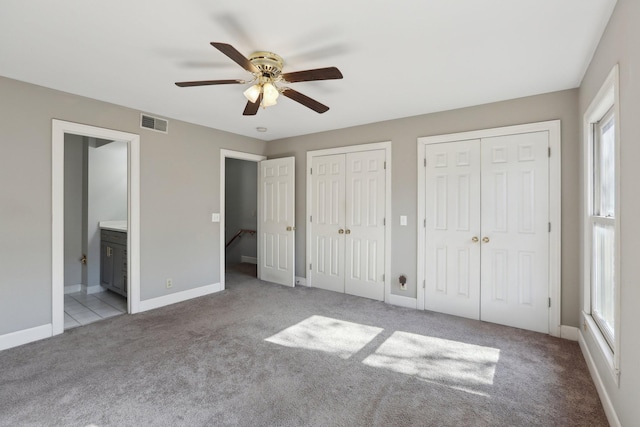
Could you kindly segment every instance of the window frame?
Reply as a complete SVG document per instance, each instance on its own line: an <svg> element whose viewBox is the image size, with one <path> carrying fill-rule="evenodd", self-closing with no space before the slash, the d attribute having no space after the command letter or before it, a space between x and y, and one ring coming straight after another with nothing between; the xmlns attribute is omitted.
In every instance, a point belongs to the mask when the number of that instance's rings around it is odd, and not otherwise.
<svg viewBox="0 0 640 427"><path fill-rule="evenodd" d="M584 247L583 254L583 333L590 336L597 345L609 367L615 383L619 386L620 338L620 285L621 281L620 270L620 124L619 97L619 68L616 63L584 115L583 134L584 141L583 150L584 154L583 163L583 212L584 216L582 226ZM614 226L614 311L613 320L614 330L610 331L593 312L594 292L593 282L594 276L594 230L596 224ZM594 135L598 126L611 115L613 115L614 123L615 151L614 216L602 216L594 214L596 203L595 183L599 176L595 176L596 168L594 150L598 143Z"/></svg>

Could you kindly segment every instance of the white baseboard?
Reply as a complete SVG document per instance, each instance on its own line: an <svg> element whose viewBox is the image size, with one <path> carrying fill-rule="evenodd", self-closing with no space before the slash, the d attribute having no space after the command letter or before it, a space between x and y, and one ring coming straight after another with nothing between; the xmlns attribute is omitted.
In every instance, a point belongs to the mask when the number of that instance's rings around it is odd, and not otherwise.
<svg viewBox="0 0 640 427"><path fill-rule="evenodd" d="M304 277L295 276L295 285L298 286L307 286L306 278Z"/></svg>
<svg viewBox="0 0 640 427"><path fill-rule="evenodd" d="M417 299L415 298L408 297L392 294L390 294L389 298L388 303L394 305L408 308L417 309Z"/></svg>
<svg viewBox="0 0 640 427"><path fill-rule="evenodd" d="M40 326L36 327L10 333L0 336L0 351L25 344L42 339L52 337L52 325L50 324Z"/></svg>
<svg viewBox="0 0 640 427"><path fill-rule="evenodd" d="M64 295L72 293L81 292L82 290L82 284L78 284L74 285L65 285L64 288Z"/></svg>
<svg viewBox="0 0 640 427"><path fill-rule="evenodd" d="M241 258L241 262L244 263L256 264L257 266L257 258L255 257L246 256L242 255Z"/></svg>
<svg viewBox="0 0 640 427"><path fill-rule="evenodd" d="M585 341L582 331L578 327L578 341L590 373L595 385L609 423L613 427L622 427L614 408L613 404L607 392L597 368L594 360Z"/></svg>
<svg viewBox="0 0 640 427"><path fill-rule="evenodd" d="M82 285L82 290L87 294L93 294L102 292L106 291L104 290L106 289L99 285L94 285L90 286Z"/></svg>
<svg viewBox="0 0 640 427"><path fill-rule="evenodd" d="M217 283L179 292L178 292L163 296L142 301L139 304L139 312L142 312L162 307L195 298L207 295L221 291L222 287L221 283Z"/></svg>
<svg viewBox="0 0 640 427"><path fill-rule="evenodd" d="M560 327L560 336L561 338L573 341L578 341L579 337L579 329L580 328L562 325Z"/></svg>

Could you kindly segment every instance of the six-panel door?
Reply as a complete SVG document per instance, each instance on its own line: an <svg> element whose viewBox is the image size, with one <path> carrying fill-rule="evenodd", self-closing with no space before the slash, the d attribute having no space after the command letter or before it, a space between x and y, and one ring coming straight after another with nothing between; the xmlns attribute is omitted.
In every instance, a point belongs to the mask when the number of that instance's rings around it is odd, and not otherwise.
<svg viewBox="0 0 640 427"><path fill-rule="evenodd" d="M482 209L481 316L481 320L540 332L548 333L549 259L548 132L536 132L482 139Z"/></svg>
<svg viewBox="0 0 640 427"><path fill-rule="evenodd" d="M549 170L548 151L549 137L546 131L429 145L426 148L425 309L542 332L548 333L549 259Z"/></svg>
<svg viewBox="0 0 640 427"><path fill-rule="evenodd" d="M295 163L294 157L284 158L260 161L259 178L259 258L258 275L260 279L293 287L295 283L294 247L295 227L294 197L295 179L294 173Z"/></svg>
<svg viewBox="0 0 640 427"><path fill-rule="evenodd" d="M427 145L426 150L426 232L425 309L479 320L480 311L480 139L459 142Z"/></svg>

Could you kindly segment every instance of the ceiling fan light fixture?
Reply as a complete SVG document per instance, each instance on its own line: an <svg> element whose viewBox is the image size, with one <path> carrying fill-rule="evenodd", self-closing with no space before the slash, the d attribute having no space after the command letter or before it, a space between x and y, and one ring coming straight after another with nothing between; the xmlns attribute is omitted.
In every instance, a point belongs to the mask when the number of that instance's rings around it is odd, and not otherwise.
<svg viewBox="0 0 640 427"><path fill-rule="evenodd" d="M262 89L260 85L256 84L253 85L243 92L244 95L250 102L255 103L257 100L260 94Z"/></svg>
<svg viewBox="0 0 640 427"><path fill-rule="evenodd" d="M277 103L277 99L279 95L278 90L272 83L268 82L263 85L263 94L262 107L266 107L278 104Z"/></svg>

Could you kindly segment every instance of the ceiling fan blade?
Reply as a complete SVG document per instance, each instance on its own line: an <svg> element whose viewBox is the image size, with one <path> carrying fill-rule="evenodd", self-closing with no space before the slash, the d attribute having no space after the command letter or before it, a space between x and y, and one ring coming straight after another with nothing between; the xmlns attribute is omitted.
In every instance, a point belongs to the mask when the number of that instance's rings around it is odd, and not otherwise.
<svg viewBox="0 0 640 427"><path fill-rule="evenodd" d="M180 87L188 87L196 86L215 85L236 84L240 84L247 83L243 80L232 79L234 80L212 80L198 81L176 82L175 84Z"/></svg>
<svg viewBox="0 0 640 427"><path fill-rule="evenodd" d="M260 106L260 104L262 100L262 93L261 93L255 103L248 101L244 110L243 115L247 116L250 115L256 115Z"/></svg>
<svg viewBox="0 0 640 427"><path fill-rule="evenodd" d="M232 46L230 44L215 42L209 43L227 56L246 70L252 73L258 73L259 71L250 61L250 60L243 55Z"/></svg>
<svg viewBox="0 0 640 427"><path fill-rule="evenodd" d="M285 96L319 113L323 113L329 110L329 107L299 92L289 88L285 88L285 90L281 93Z"/></svg>
<svg viewBox="0 0 640 427"><path fill-rule="evenodd" d="M291 83L304 81L325 80L338 79L342 79L343 77L342 73L335 67L326 67L328 68L323 68L294 72L286 73L282 74L283 79L287 82Z"/></svg>

